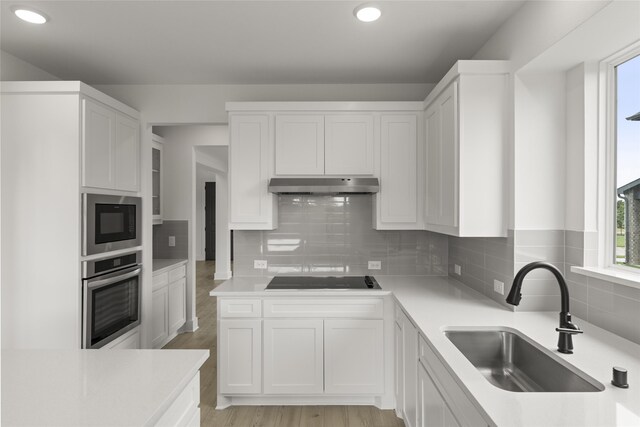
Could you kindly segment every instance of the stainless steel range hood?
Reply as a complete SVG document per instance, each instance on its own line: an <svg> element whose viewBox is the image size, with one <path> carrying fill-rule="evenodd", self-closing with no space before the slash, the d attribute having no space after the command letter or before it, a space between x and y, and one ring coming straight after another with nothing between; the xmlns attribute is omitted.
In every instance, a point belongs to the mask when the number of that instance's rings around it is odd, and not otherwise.
<svg viewBox="0 0 640 427"><path fill-rule="evenodd" d="M352 194L370 194L379 192L379 182L377 178L323 178L272 178L269 183L268 192L279 194L322 194L329 195Z"/></svg>

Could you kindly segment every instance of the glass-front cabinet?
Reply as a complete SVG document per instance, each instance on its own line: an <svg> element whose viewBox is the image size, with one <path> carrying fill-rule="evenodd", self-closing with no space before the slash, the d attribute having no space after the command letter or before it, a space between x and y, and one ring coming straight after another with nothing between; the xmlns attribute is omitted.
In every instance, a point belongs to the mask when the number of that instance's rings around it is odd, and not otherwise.
<svg viewBox="0 0 640 427"><path fill-rule="evenodd" d="M161 224L163 220L162 217L162 185L163 163L163 149L164 139L157 135L153 134L152 139L152 206L153 224Z"/></svg>

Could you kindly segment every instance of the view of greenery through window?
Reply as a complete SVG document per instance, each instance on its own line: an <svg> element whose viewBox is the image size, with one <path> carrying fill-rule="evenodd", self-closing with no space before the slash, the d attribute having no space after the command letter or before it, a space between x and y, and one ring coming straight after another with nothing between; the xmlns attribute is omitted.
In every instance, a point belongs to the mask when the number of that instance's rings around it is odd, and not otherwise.
<svg viewBox="0 0 640 427"><path fill-rule="evenodd" d="M640 55L616 66L617 97L616 114L616 192L617 196L616 209L616 226L615 253L616 263L640 268Z"/></svg>

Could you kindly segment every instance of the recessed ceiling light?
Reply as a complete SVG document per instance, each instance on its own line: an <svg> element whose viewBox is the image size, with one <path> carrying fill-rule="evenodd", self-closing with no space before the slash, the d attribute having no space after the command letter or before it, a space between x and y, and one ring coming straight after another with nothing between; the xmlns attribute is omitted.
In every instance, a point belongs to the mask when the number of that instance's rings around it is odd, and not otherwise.
<svg viewBox="0 0 640 427"><path fill-rule="evenodd" d="M379 8L375 6L368 4L364 4L359 6L354 10L354 14L360 21L365 22L371 22L375 21L380 18L381 12Z"/></svg>
<svg viewBox="0 0 640 427"><path fill-rule="evenodd" d="M15 15L19 18L27 22L35 24L42 24L47 23L48 19L45 15L40 12L28 8L17 6L12 9Z"/></svg>

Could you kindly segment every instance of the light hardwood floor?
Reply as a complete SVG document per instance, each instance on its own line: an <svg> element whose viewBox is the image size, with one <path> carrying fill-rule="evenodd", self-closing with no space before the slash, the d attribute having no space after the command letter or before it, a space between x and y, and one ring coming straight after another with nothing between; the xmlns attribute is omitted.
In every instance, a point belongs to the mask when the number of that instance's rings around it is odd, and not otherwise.
<svg viewBox="0 0 640 427"><path fill-rule="evenodd" d="M164 347L168 349L210 349L210 357L201 368L201 425L217 427L363 427L404 427L404 423L390 410L380 410L372 406L238 406L216 411L216 338L217 334L216 321L216 298L208 295L209 291L222 282L213 280L215 265L213 261L198 261L196 265L196 311L199 322L199 328L196 332L180 334Z"/></svg>

